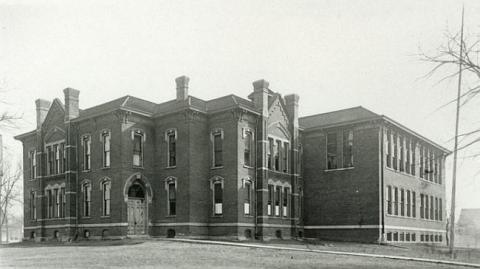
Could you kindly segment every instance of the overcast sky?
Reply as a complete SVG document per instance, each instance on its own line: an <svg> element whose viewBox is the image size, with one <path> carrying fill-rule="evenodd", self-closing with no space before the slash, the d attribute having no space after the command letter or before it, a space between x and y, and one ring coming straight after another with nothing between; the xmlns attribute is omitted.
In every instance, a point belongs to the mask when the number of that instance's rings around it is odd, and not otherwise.
<svg viewBox="0 0 480 269"><path fill-rule="evenodd" d="M418 61L419 48L432 52L443 42L446 29L456 33L460 27L461 1L202 1L131 1L79 1L77 5L64 1L13 1L0 0L0 83L4 90L0 95L9 104L0 104L0 112L7 110L24 114L20 130L2 131L10 155L19 156L22 144L13 140L12 136L35 128L35 98L52 99L58 97L63 101L63 88L70 87L80 90L80 108L87 108L128 94L155 102L163 102L175 97L175 78L183 74L190 77L190 94L203 99L209 99L233 93L246 98L252 90L251 82L263 78L270 81L270 88L283 94L296 93L300 94L300 117L360 105L377 113L386 115L440 144L452 150L454 130L454 106L436 109L456 96L456 79L438 84L438 78L422 79L431 66ZM478 146L460 154L458 186L458 208L480 207L480 158L462 158L480 150ZM466 33L470 39L480 39L480 1L465 1ZM464 109L461 116L461 132L480 127L480 102L476 101ZM448 158L447 181L451 180L451 157Z"/></svg>

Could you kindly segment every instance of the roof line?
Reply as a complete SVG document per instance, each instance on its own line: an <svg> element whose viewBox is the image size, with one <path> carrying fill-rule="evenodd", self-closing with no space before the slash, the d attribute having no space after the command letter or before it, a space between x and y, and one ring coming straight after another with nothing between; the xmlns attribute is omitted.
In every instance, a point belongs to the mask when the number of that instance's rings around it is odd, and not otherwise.
<svg viewBox="0 0 480 269"><path fill-rule="evenodd" d="M328 114L335 113L342 111L349 110L357 108L362 108L374 114L378 114L370 110L365 108L362 106L356 106L354 107L346 108L333 111L326 112L322 113L319 113L311 115L300 117L298 118L301 119L312 117L314 117L316 116Z"/></svg>

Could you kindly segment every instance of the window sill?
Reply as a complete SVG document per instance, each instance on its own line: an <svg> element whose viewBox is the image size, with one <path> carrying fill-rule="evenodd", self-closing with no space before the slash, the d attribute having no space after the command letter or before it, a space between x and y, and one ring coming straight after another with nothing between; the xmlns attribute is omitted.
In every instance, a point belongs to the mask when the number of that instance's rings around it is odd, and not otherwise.
<svg viewBox="0 0 480 269"><path fill-rule="evenodd" d="M86 173L87 172L91 172L91 169L87 169L89 170L84 170L80 171Z"/></svg>
<svg viewBox="0 0 480 269"><path fill-rule="evenodd" d="M428 180L419 176L410 174L404 171L397 170L391 167L385 166L386 169L391 171L397 173L407 176L412 177L419 180L429 183L434 184L441 186L443 184L441 183L440 183Z"/></svg>
<svg viewBox="0 0 480 269"><path fill-rule="evenodd" d="M214 215L211 217L216 218L223 218L223 214L219 215Z"/></svg>
<svg viewBox="0 0 480 269"><path fill-rule="evenodd" d="M166 218L175 218L178 216L174 215L167 215Z"/></svg>
<svg viewBox="0 0 480 269"><path fill-rule="evenodd" d="M93 217L89 216L83 216L80 218L85 219L90 219Z"/></svg>
<svg viewBox="0 0 480 269"><path fill-rule="evenodd" d="M101 170L107 170L111 168L110 166L106 167L102 167Z"/></svg>
<svg viewBox="0 0 480 269"><path fill-rule="evenodd" d="M105 215L100 217L103 219L107 219L111 217L110 215Z"/></svg>
<svg viewBox="0 0 480 269"><path fill-rule="evenodd" d="M211 170L219 169L223 169L225 167L223 166L215 166L217 167L213 166L215 167L211 167Z"/></svg>
<svg viewBox="0 0 480 269"><path fill-rule="evenodd" d="M351 170L355 168L356 167L348 167L344 168L340 168L330 169L325 169L324 172L340 171L349 170Z"/></svg>
<svg viewBox="0 0 480 269"><path fill-rule="evenodd" d="M254 169L254 167L253 166L249 166L244 164L243 167L249 169Z"/></svg>
<svg viewBox="0 0 480 269"><path fill-rule="evenodd" d="M165 169L174 169L177 167L175 166L169 166L165 167Z"/></svg>
<svg viewBox="0 0 480 269"><path fill-rule="evenodd" d="M142 166L137 166L133 165L133 168L136 169L144 169L144 167Z"/></svg>

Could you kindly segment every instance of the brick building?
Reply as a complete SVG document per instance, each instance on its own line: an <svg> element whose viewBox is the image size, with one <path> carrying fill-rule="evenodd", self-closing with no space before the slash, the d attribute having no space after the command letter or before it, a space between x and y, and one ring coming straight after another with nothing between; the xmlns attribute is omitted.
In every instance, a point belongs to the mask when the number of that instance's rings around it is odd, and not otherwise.
<svg viewBox="0 0 480 269"><path fill-rule="evenodd" d="M360 107L302 118L298 117L298 94L283 96L269 89L268 81L260 80L253 83L253 91L247 99L231 95L207 101L188 95L188 76L176 78L176 99L161 104L127 96L84 110L79 109L79 91L70 88L64 89L64 105L58 98L51 102L40 99L36 100L37 130L16 136L23 143L24 173L24 238L48 239L133 237L137 236L206 237L246 239L256 237L261 239L280 238L313 237L341 240L425 242L441 242L443 237L445 193L443 166L447 150L386 117L378 115Z"/></svg>

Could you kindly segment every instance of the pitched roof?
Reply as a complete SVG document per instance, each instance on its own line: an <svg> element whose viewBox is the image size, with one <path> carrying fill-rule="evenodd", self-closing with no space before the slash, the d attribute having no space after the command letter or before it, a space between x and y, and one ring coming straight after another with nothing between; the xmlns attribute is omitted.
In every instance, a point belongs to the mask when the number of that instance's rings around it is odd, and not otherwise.
<svg viewBox="0 0 480 269"><path fill-rule="evenodd" d="M472 208L470 209L462 209L460 215L458 222L459 227L460 226L469 226L476 229L480 229L480 208Z"/></svg>
<svg viewBox="0 0 480 269"><path fill-rule="evenodd" d="M86 109L80 111L80 115L76 120L84 119L92 116L104 113L115 110L120 108L124 108L132 110L141 113L150 114L154 114L156 104L152 102L132 96L127 95L117 99Z"/></svg>
<svg viewBox="0 0 480 269"><path fill-rule="evenodd" d="M304 128L308 128L326 126L358 121L363 120L379 117L381 116L377 114L360 106L354 107L331 112L313 115L299 118L299 123L300 127Z"/></svg>
<svg viewBox="0 0 480 269"><path fill-rule="evenodd" d="M246 108L250 109L254 111L257 111L252 102L248 100L242 98L235 95L229 95L210 100L206 102L206 111L208 112L212 112L220 110L225 108L238 106L242 106Z"/></svg>

